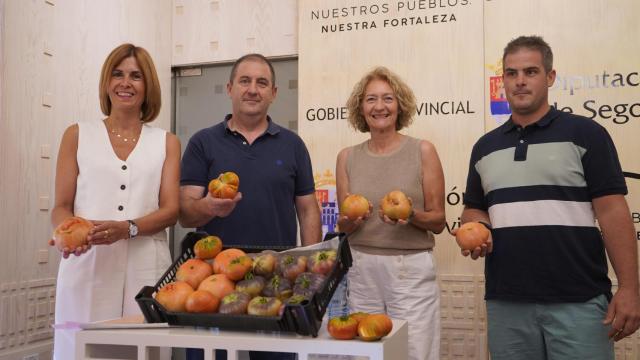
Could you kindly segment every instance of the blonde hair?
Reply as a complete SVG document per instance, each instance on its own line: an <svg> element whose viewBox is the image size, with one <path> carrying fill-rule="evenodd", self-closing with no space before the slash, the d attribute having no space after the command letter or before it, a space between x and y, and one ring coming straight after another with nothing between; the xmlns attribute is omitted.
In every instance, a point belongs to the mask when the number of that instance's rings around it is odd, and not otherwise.
<svg viewBox="0 0 640 360"><path fill-rule="evenodd" d="M125 59L133 56L142 72L145 85L145 99L141 107L140 121L144 123L153 121L159 114L161 106L161 90L155 66L151 57L147 51L141 47L137 47L132 44L126 43L115 48L109 55L103 64L100 78L99 91L100 104L103 114L110 116L112 105L108 93L108 87L114 68L120 64Z"/></svg>
<svg viewBox="0 0 640 360"><path fill-rule="evenodd" d="M399 130L410 125L416 112L416 101L414 93L408 85L397 75L385 67L380 66L375 68L366 74L356 83L346 104L348 112L348 121L353 128L361 132L370 132L369 127L361 111L361 107L364 97L366 88L372 80L382 80L388 83L397 99L399 109L396 124L396 130Z"/></svg>

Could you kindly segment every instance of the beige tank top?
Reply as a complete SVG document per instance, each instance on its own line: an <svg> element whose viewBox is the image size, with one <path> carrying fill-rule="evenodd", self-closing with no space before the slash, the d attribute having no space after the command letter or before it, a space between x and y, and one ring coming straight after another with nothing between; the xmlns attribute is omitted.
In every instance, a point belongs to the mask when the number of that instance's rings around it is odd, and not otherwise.
<svg viewBox="0 0 640 360"><path fill-rule="evenodd" d="M434 236L431 232L417 227L410 224L405 226L390 225L383 222L378 215L379 203L385 194L393 190L401 190L412 199L414 209L424 210L424 202L420 140L405 135L402 145L391 153L381 155L372 153L368 148L368 140L352 147L346 162L346 169L349 182L349 193L364 195L373 205L373 212L368 220L364 222L362 226L349 236L349 243L355 249L362 252L381 255L393 255L414 253L432 249L435 244Z"/></svg>

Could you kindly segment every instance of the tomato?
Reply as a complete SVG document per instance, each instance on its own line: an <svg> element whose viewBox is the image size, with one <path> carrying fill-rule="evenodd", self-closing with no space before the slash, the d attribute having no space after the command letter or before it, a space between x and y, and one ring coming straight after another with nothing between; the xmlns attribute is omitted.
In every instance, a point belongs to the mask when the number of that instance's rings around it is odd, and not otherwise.
<svg viewBox="0 0 640 360"><path fill-rule="evenodd" d="M456 233L456 240L461 249L471 251L478 247L487 242L489 237L490 233L489 229L484 225L478 222L467 222L458 229Z"/></svg>
<svg viewBox="0 0 640 360"><path fill-rule="evenodd" d="M74 252L77 248L88 244L88 238L89 231L93 228L93 224L84 218L75 216L66 218L63 222L58 225L54 231L50 245L55 245L59 251L63 252L66 248L70 252Z"/></svg>
<svg viewBox="0 0 640 360"><path fill-rule="evenodd" d="M208 236L201 239L196 242L193 249L196 257L200 259L211 259L216 257L220 252L222 248L222 242L220 238L216 236Z"/></svg>
<svg viewBox="0 0 640 360"><path fill-rule="evenodd" d="M276 297L283 300L291 296L292 295L291 282L287 279L279 276L279 275L275 275L270 279L268 280L267 284L263 290L263 294L268 297Z"/></svg>
<svg viewBox="0 0 640 360"><path fill-rule="evenodd" d="M337 254L336 250L322 250L314 253L309 257L308 267L311 272L315 273L324 274L328 274L334 267L336 262Z"/></svg>
<svg viewBox="0 0 640 360"><path fill-rule="evenodd" d="M383 197L380 202L380 207L382 211L389 219L394 220L407 220L411 214L412 210L413 210L411 201L409 199L403 192L398 190L395 190L390 192Z"/></svg>
<svg viewBox="0 0 640 360"><path fill-rule="evenodd" d="M239 179L238 175L233 172L226 172L221 174L220 174L218 178L211 180L208 186L209 191L213 197L227 199L233 199L236 195L238 191L239 183Z"/></svg>
<svg viewBox="0 0 640 360"><path fill-rule="evenodd" d="M296 278L293 289L293 293L302 295L305 297L310 299L322 286L326 278L325 275L308 272L306 272L301 274Z"/></svg>
<svg viewBox="0 0 640 360"><path fill-rule="evenodd" d="M220 300L208 291L202 290L196 290L190 294L186 299L185 306L185 311L193 313L209 313L216 312L219 306Z"/></svg>
<svg viewBox="0 0 640 360"><path fill-rule="evenodd" d="M230 248L220 252L214 259L213 268L215 274L224 273L226 268L232 260L238 257L242 256L246 256L245 252L239 249L235 248Z"/></svg>
<svg viewBox="0 0 640 360"><path fill-rule="evenodd" d="M391 319L385 314L370 314L361 320L358 324L357 330L360 338L365 341L373 341L378 340L383 337L387 335L391 332L393 325Z"/></svg>
<svg viewBox="0 0 640 360"><path fill-rule="evenodd" d="M223 273L231 280L236 281L243 279L246 274L251 270L252 264L252 259L246 255L232 259L227 266L223 269Z"/></svg>
<svg viewBox="0 0 640 360"><path fill-rule="evenodd" d="M363 312L354 312L356 313L351 313L349 316L353 318L358 322L359 322L370 314Z"/></svg>
<svg viewBox="0 0 640 360"><path fill-rule="evenodd" d="M265 253L258 256L254 259L253 264L253 273L260 276L269 277L273 274L276 265L277 259L273 254L269 253Z"/></svg>
<svg viewBox="0 0 640 360"><path fill-rule="evenodd" d="M250 300L250 296L246 293L234 291L222 298L221 303L219 307L219 312L223 314L232 314L237 315L242 314L246 314L248 305Z"/></svg>
<svg viewBox="0 0 640 360"><path fill-rule="evenodd" d="M258 296L254 298L249 302L247 312L249 315L270 316L277 316L280 309L282 305L282 302L279 298Z"/></svg>
<svg viewBox="0 0 640 360"><path fill-rule="evenodd" d="M277 264L277 271L285 278L292 282L296 279L298 275L306 271L307 263L307 256L296 256L288 254L281 257Z"/></svg>
<svg viewBox="0 0 640 360"><path fill-rule="evenodd" d="M223 274L214 274L204 279L199 285L198 290L204 290L208 291L220 299L230 293L234 291L235 284L230 280Z"/></svg>
<svg viewBox="0 0 640 360"><path fill-rule="evenodd" d="M176 273L176 280L183 281L187 282L192 288L196 289L202 281L213 273L211 266L203 260L193 258L195 259L189 259L181 265L178 269Z"/></svg>
<svg viewBox="0 0 640 360"><path fill-rule="evenodd" d="M249 294L252 298L258 296L263 290L266 284L266 281L264 277L255 275L252 273L248 273L245 277L245 279L238 282L235 287L236 291L243 292Z"/></svg>
<svg viewBox="0 0 640 360"><path fill-rule="evenodd" d="M351 194L345 198L340 207L340 211L339 212L341 216L346 216L350 220L354 221L361 217L364 217L369 211L369 201L363 196L356 194Z"/></svg>
<svg viewBox="0 0 640 360"><path fill-rule="evenodd" d="M186 301L189 295L194 292L193 288L187 283L183 281L176 281L168 284L159 289L155 295L155 300L164 307L167 311L176 312L184 312Z"/></svg>
<svg viewBox="0 0 640 360"><path fill-rule="evenodd" d="M327 325L327 329L329 333L333 338L341 340L350 340L355 338L358 333L358 321L355 319L347 315L330 319Z"/></svg>

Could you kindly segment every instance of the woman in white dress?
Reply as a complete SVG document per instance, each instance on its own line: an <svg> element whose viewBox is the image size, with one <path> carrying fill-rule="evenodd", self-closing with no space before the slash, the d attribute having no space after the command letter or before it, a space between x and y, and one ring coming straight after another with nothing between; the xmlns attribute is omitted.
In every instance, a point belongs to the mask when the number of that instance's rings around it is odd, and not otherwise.
<svg viewBox="0 0 640 360"><path fill-rule="evenodd" d="M80 216L95 224L88 237L89 246L70 253L64 250L58 273L55 312L56 324L97 321L142 313L133 298L144 285L153 285L171 264L166 228L176 223L179 207L179 180L180 142L174 134L146 125L157 117L161 103L159 80L152 60L146 49L129 44L123 44L112 51L103 65L99 86L101 109L107 118L80 122L69 127L64 133L59 150L55 186L55 204L51 219L54 227L70 216ZM55 330L54 359L65 360L74 358L74 334L72 330Z"/></svg>

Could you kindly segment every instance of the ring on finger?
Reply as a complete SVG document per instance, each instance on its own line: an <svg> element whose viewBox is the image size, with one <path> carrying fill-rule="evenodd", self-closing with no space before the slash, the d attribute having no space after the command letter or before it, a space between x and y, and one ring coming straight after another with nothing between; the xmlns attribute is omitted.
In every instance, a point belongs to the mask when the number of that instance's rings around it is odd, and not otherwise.
<svg viewBox="0 0 640 360"><path fill-rule="evenodd" d="M108 229L106 230L105 231L105 237L108 238L110 234Z"/></svg>

